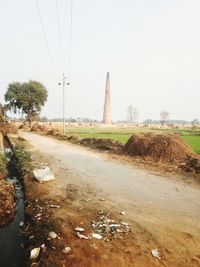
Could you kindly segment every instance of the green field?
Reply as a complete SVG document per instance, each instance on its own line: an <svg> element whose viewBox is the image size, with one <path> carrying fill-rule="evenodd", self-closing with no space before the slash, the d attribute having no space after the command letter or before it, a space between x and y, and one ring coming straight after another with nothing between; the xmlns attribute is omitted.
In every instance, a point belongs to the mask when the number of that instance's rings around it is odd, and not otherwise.
<svg viewBox="0 0 200 267"><path fill-rule="evenodd" d="M193 151L199 154L200 154L200 131L187 129L181 130L169 130L138 128L66 128L66 134L71 135L76 135L82 138L108 138L122 142L124 144L127 142L131 135L139 133L149 132L156 133L165 133L163 132L171 133L175 132L180 133L182 139L191 147Z"/></svg>

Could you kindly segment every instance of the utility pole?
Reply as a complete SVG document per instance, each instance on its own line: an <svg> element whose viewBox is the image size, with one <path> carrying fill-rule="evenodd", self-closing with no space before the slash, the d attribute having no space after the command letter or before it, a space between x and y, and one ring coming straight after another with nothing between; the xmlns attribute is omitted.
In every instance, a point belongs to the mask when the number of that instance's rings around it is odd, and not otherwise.
<svg viewBox="0 0 200 267"><path fill-rule="evenodd" d="M58 85L61 85L62 84L63 88L63 134L65 134L65 114L66 116L65 111L65 89L66 85L70 85L70 83L68 82L66 82L66 77L64 73L63 72L63 77L62 82L61 84L59 81Z"/></svg>
<svg viewBox="0 0 200 267"><path fill-rule="evenodd" d="M65 136L65 92L66 78L65 74L63 72L63 83L62 81L63 89L63 133Z"/></svg>

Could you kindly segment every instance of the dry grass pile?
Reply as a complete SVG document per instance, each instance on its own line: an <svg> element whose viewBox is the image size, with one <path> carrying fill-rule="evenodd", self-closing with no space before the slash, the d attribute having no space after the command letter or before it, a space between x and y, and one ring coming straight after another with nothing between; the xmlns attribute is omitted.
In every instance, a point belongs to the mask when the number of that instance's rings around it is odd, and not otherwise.
<svg viewBox="0 0 200 267"><path fill-rule="evenodd" d="M57 130L55 129L50 129L47 133L47 135L53 136L57 136L61 133Z"/></svg>
<svg viewBox="0 0 200 267"><path fill-rule="evenodd" d="M31 128L31 131L34 132L40 132L44 133L49 131L50 130L49 127L46 126L46 125L39 123L34 123Z"/></svg>
<svg viewBox="0 0 200 267"><path fill-rule="evenodd" d="M189 157L193 157L194 155L193 151L176 135L158 134L142 134L140 135L133 135L128 141L125 146L125 152L129 155L134 156L138 156L152 160L157 162L172 163L180 163L184 162Z"/></svg>
<svg viewBox="0 0 200 267"><path fill-rule="evenodd" d="M20 125L19 128L20 130L27 131L31 131L31 126L32 128L31 124L27 123L29 124L26 123L24 123Z"/></svg>
<svg viewBox="0 0 200 267"><path fill-rule="evenodd" d="M123 146L120 142L110 139L92 138L85 138L81 140L78 142L82 145L91 147L96 149L105 150L120 150L124 147Z"/></svg>
<svg viewBox="0 0 200 267"><path fill-rule="evenodd" d="M17 134L18 132L18 130L16 126L10 123L0 123L0 133L1 131L3 135L6 136L8 135L6 134Z"/></svg>

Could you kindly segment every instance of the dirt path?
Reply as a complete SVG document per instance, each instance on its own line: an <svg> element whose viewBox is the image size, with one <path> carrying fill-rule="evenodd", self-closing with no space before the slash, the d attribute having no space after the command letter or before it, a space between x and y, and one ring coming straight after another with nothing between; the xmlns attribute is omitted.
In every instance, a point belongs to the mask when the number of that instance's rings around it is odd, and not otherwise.
<svg viewBox="0 0 200 267"><path fill-rule="evenodd" d="M82 199L89 199L89 206L97 210L98 208L103 207L111 211L116 214L120 214L121 211L125 211L125 220L131 223L134 240L124 240L124 251L129 250L134 241L140 249L137 249L137 257L133 258L131 253L121 255L124 261L121 258L119 265L116 265L115 257L119 257L119 249L117 252L113 251L113 265L111 260L107 266L148 266L182 266L200 266L200 190L181 181L175 181L169 178L148 173L147 171L137 169L129 164L124 164L119 161L110 159L110 156L105 153L98 153L85 148L55 140L55 139L30 133L22 133L23 137L30 141L36 151L42 153L44 160L48 161L56 176L56 186L50 186L52 190L48 193L56 196L68 193L73 201L70 203L80 210L86 211L87 207L83 205ZM156 261L150 254L150 249L156 247L161 250L165 257L163 262ZM66 216L65 212L61 210L55 214L64 220ZM92 266L106 266L97 263ZM103 198L107 201L98 201ZM126 257L131 259L128 261L124 258ZM141 248L141 256L138 252Z"/></svg>

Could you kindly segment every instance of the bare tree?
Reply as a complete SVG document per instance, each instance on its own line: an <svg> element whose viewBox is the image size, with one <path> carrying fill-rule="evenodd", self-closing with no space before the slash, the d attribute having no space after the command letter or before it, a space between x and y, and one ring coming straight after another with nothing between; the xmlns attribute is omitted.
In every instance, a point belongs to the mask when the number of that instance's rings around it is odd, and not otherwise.
<svg viewBox="0 0 200 267"><path fill-rule="evenodd" d="M195 129L196 129L196 128L199 124L200 123L198 119L194 119L191 123L192 123L192 128Z"/></svg>
<svg viewBox="0 0 200 267"><path fill-rule="evenodd" d="M164 124L164 122L165 124L168 118L169 118L170 114L168 111L163 111L160 113L161 123L162 127Z"/></svg>
<svg viewBox="0 0 200 267"><path fill-rule="evenodd" d="M135 122L138 117L138 112L136 108L135 108L131 105L129 105L127 109L128 117L128 119L131 124Z"/></svg>

